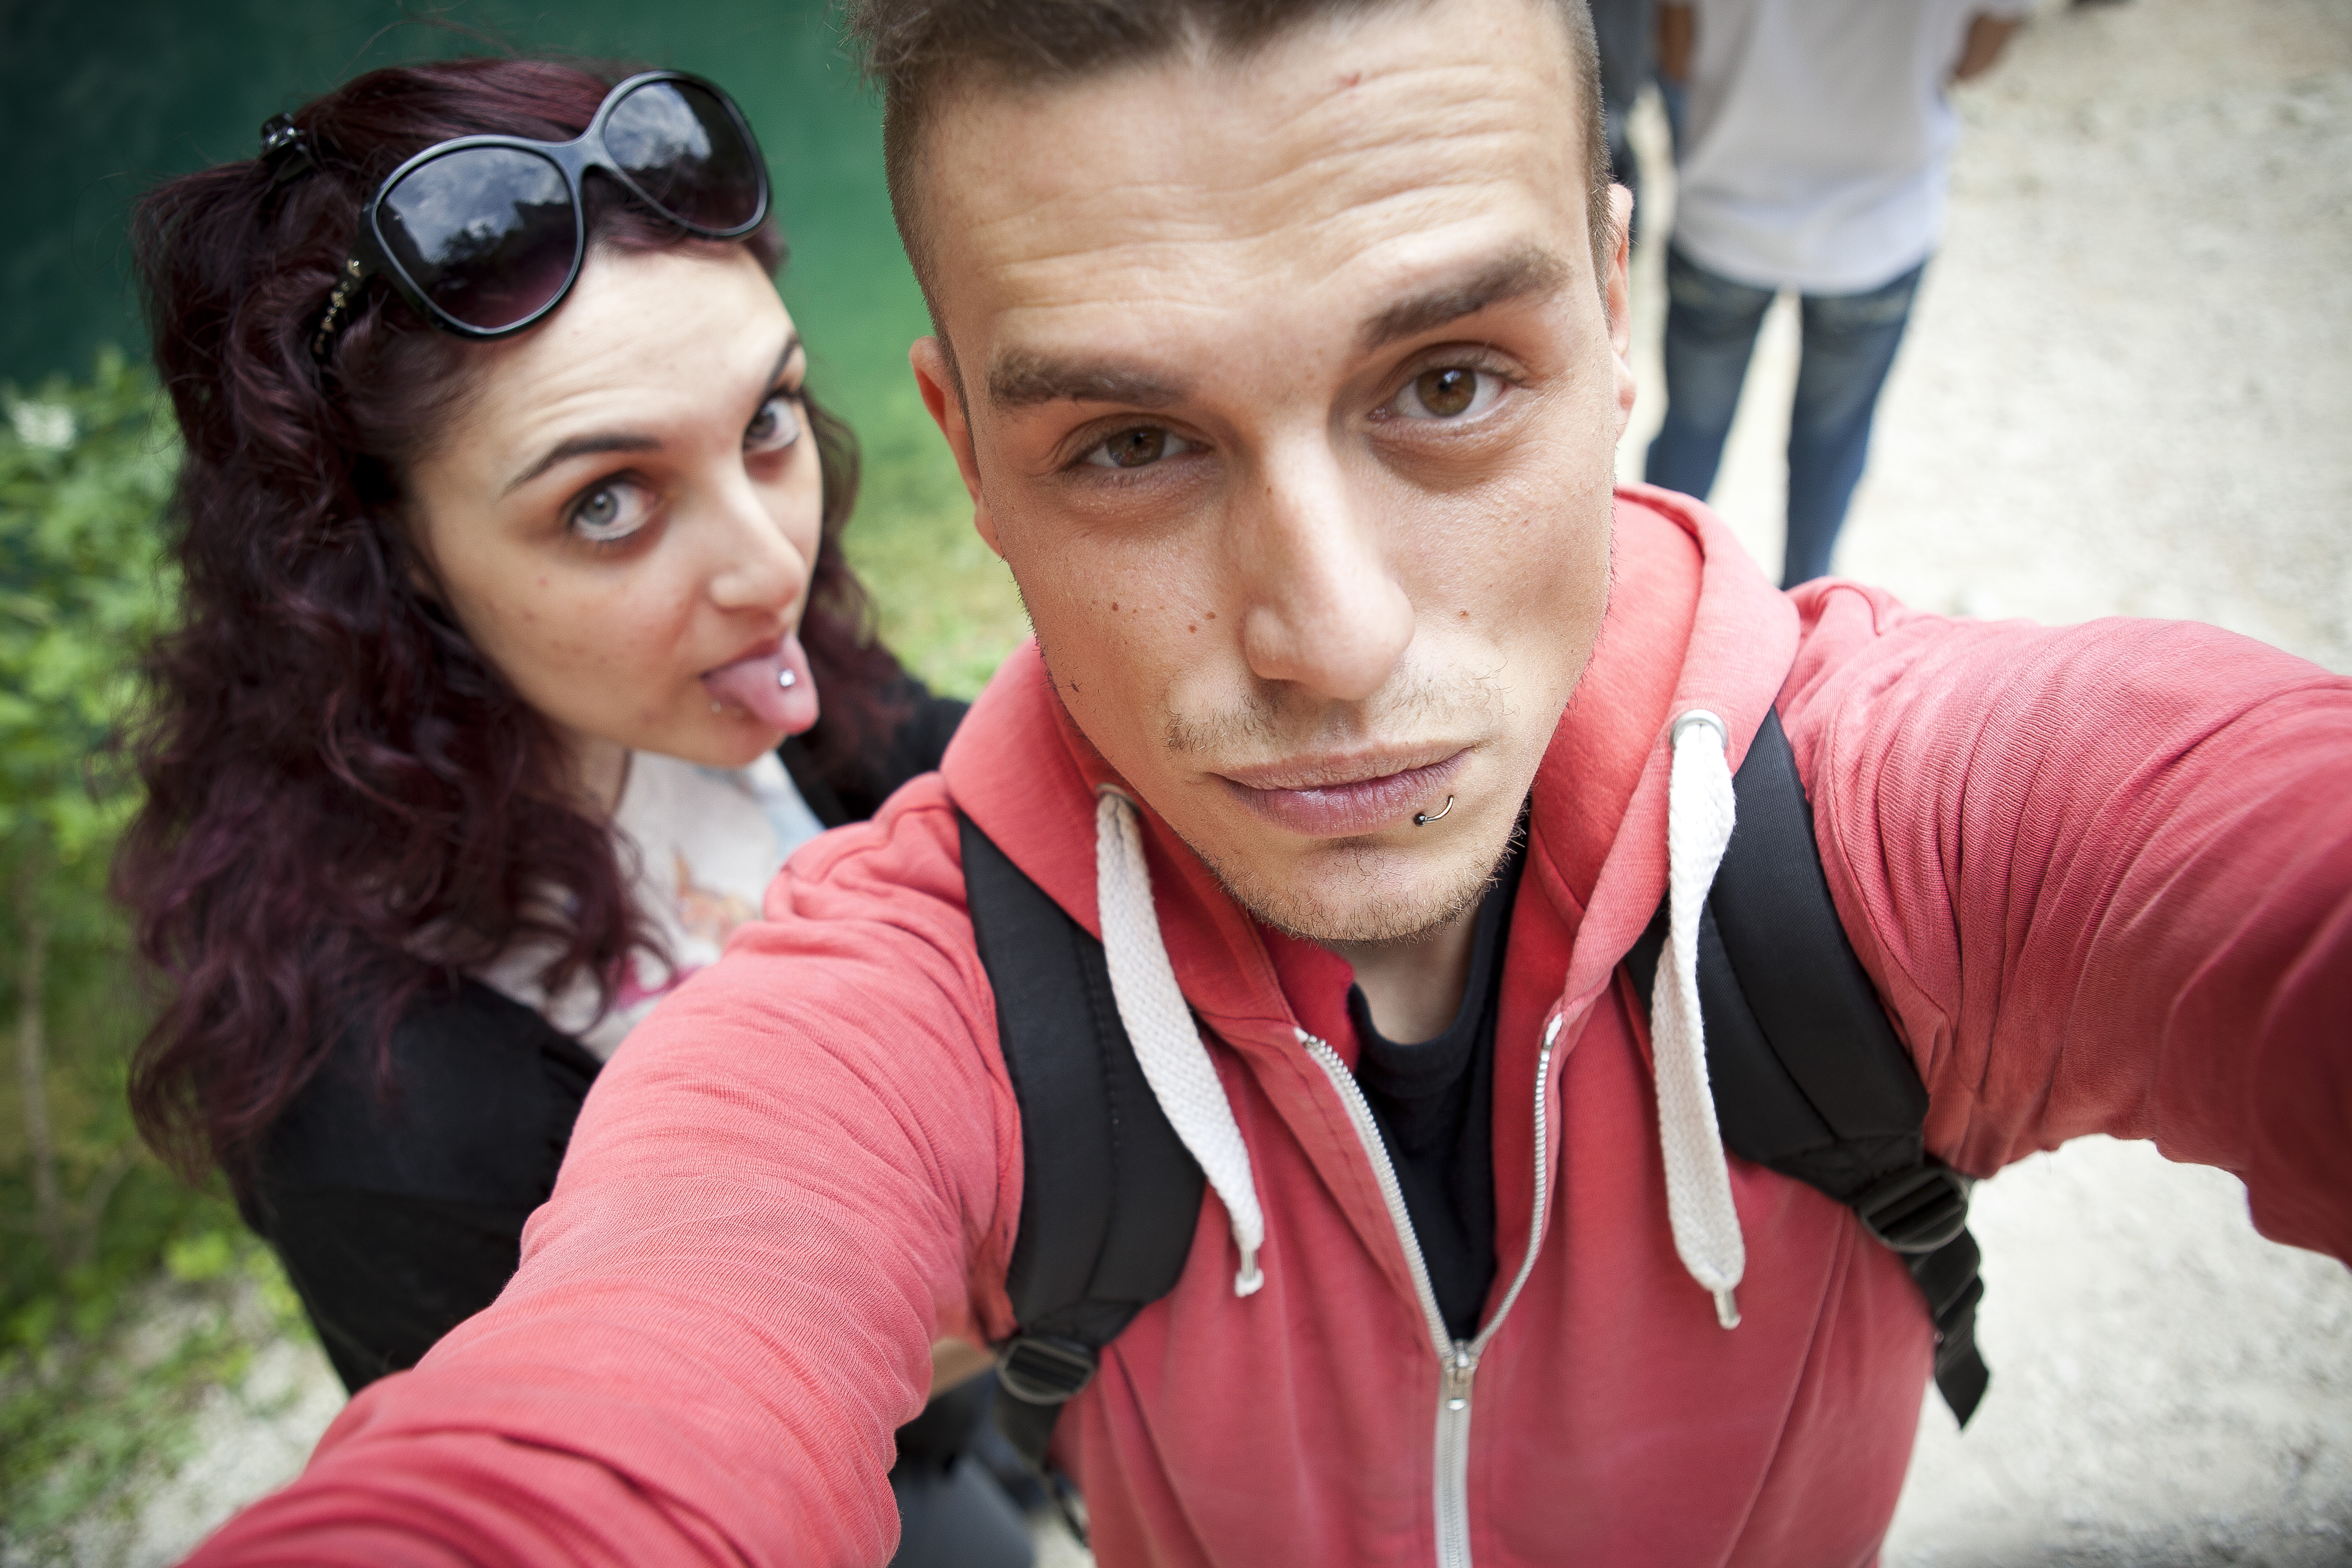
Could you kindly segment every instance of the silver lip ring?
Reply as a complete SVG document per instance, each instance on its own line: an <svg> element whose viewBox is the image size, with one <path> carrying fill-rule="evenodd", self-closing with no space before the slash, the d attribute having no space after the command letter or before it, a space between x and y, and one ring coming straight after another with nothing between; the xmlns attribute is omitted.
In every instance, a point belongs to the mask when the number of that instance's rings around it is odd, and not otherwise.
<svg viewBox="0 0 2352 1568"><path fill-rule="evenodd" d="M1440 820L1449 814L1454 803L1455 797L1450 794L1445 805L1439 813L1433 815L1417 812L1413 818L1414 825L1418 826Z"/></svg>

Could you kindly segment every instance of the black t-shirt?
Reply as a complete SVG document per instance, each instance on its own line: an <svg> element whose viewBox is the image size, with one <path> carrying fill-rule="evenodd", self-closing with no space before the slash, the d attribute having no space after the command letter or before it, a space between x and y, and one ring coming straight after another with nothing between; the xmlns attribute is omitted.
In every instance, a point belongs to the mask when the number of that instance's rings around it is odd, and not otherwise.
<svg viewBox="0 0 2352 1568"><path fill-rule="evenodd" d="M1494 1058L1500 984L1511 910L1524 863L1524 837L1515 844L1478 910L1469 972L1455 1017L1444 1031L1425 1042L1398 1045L1374 1027L1361 988L1351 986L1348 1004L1360 1048L1355 1077L1384 1139L1447 1331L1457 1340L1472 1338L1496 1270L1492 1122Z"/></svg>

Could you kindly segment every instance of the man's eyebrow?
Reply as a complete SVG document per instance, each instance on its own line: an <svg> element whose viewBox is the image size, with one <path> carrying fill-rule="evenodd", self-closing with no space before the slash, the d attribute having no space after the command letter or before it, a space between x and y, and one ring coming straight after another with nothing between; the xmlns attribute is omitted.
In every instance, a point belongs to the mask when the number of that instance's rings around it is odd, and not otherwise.
<svg viewBox="0 0 2352 1568"><path fill-rule="evenodd" d="M509 481L500 492L502 497L532 481L558 465L579 457L606 453L658 451L663 444L656 437L638 432L614 431L586 434L567 438L554 445L532 465ZM762 384L764 388L776 384L803 342L797 332L789 336Z"/></svg>
<svg viewBox="0 0 2352 1568"><path fill-rule="evenodd" d="M1360 333L1360 351L1368 353L1502 303L1554 292L1569 280L1572 270L1553 253L1528 245L1395 304L1367 321Z"/></svg>
<svg viewBox="0 0 2352 1568"><path fill-rule="evenodd" d="M1064 400L1123 404L1140 408L1162 408L1181 402L1189 395L1189 388L1155 372L1111 360L1070 358L1015 349L1000 355L991 368L987 381L991 401L1000 408L1015 409Z"/></svg>

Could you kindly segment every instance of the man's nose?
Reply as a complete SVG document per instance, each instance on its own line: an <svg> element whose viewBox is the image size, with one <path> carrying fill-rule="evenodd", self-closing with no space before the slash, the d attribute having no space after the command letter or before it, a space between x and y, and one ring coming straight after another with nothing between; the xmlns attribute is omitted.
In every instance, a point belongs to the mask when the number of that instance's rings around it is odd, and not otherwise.
<svg viewBox="0 0 2352 1568"><path fill-rule="evenodd" d="M709 495L709 596L721 609L785 611L794 605L806 587L814 566L748 479L724 486Z"/></svg>
<svg viewBox="0 0 2352 1568"><path fill-rule="evenodd" d="M1305 440L1271 452L1236 518L1235 551L1246 597L1240 638L1252 672L1265 679L1293 683L1319 697L1344 701L1363 700L1387 683L1414 633L1413 606L1390 568L1381 525L1367 496L1352 489L1338 456L1326 442Z"/></svg>

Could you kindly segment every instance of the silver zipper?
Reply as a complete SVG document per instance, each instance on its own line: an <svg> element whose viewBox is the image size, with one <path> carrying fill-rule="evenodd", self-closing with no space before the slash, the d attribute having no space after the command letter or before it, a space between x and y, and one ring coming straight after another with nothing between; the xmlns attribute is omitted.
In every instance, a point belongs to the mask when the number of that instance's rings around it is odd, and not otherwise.
<svg viewBox="0 0 2352 1568"><path fill-rule="evenodd" d="M1552 1051L1562 1020L1556 1016L1547 1027L1539 1058L1534 1100L1535 1180L1530 1235L1525 1258L1495 1316L1475 1338L1465 1342L1452 1338L1444 1322L1392 1163L1363 1094L1345 1062L1324 1040L1298 1030L1299 1040L1333 1084L1375 1172L1378 1186L1411 1269L1431 1343L1441 1367L1433 1480L1438 1568L1472 1568L1467 1503L1468 1447L1475 1376L1481 1355L1509 1313L1531 1273L1548 1215L1549 1126L1546 1093Z"/></svg>

